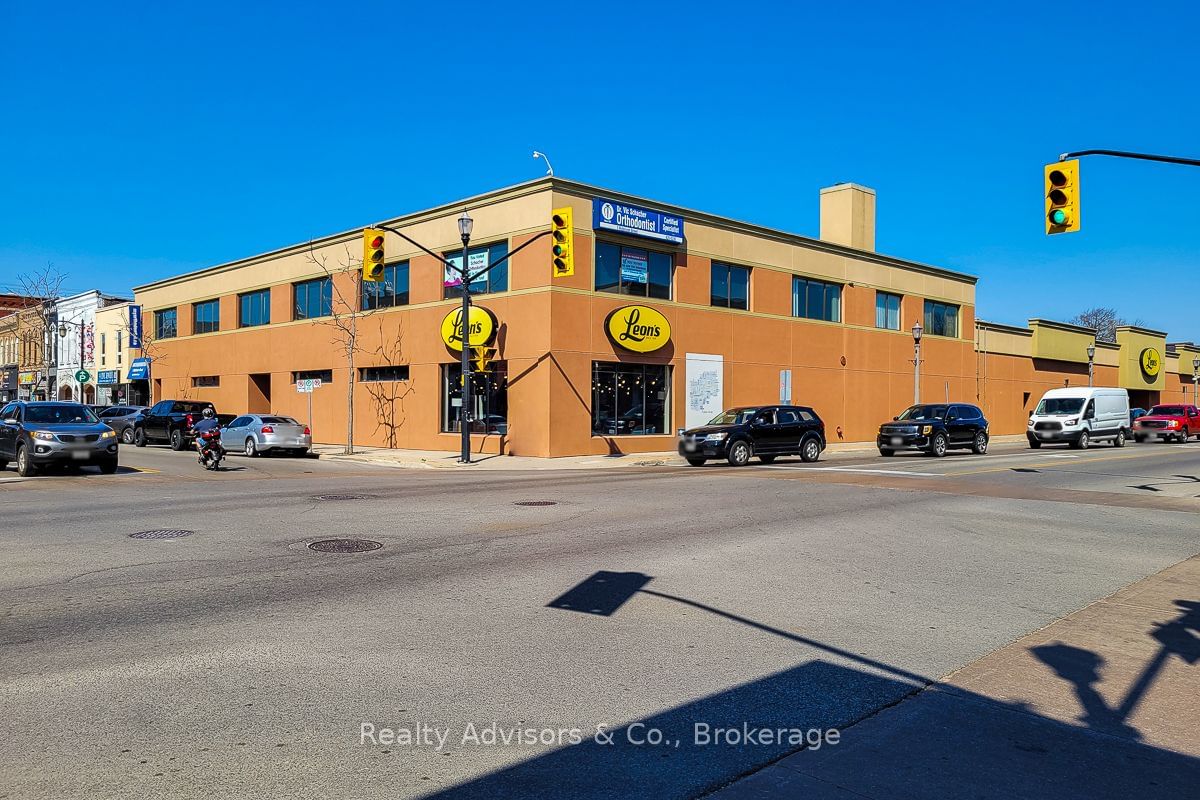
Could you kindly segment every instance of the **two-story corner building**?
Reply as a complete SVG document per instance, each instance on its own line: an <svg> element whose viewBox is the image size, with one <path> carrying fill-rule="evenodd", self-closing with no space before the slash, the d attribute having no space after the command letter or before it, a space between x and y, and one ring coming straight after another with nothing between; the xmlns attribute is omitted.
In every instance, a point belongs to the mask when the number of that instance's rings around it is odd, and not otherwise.
<svg viewBox="0 0 1200 800"><path fill-rule="evenodd" d="M60 400L73 400L91 404L98 403L95 371L97 341L96 336L96 314L98 310L117 303L128 302L128 299L107 295L95 289L56 300L51 328L57 373L55 383L56 398Z"/></svg>
<svg viewBox="0 0 1200 800"><path fill-rule="evenodd" d="M974 398L974 276L874 252L875 194L849 183L821 191L820 239L810 238L552 177L526 183L385 222L447 259L462 260L456 217L468 209L475 227L467 260L472 269L500 259L549 227L552 209L570 206L574 217L575 275L552 278L549 241L542 238L478 280L471 292L493 326L494 359L473 384L472 431L475 450L542 456L671 450L676 429L705 421L726 406L788 401L812 405L826 421L830 441L870 440L878 423L909 404L913 391L913 323L923 323L922 386L928 397ZM315 441L343 442L347 425L347 391L352 392L357 443L443 451L457 448L461 409L459 352L442 328L458 312L460 293L453 270L392 234L386 236L386 281L360 284L361 232L356 230L137 287L154 399L209 399L224 413L271 412L307 419L307 398L295 390L297 379L320 378L323 384L311 395ZM352 374L338 315L361 307Z"/></svg>

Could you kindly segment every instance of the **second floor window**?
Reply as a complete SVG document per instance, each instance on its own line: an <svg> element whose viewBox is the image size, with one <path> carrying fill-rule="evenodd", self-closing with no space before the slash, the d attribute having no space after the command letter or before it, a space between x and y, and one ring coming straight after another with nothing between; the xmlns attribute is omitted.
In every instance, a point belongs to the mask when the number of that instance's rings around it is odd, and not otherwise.
<svg viewBox="0 0 1200 800"><path fill-rule="evenodd" d="M598 242L596 246L596 268L595 289L599 291L661 299L670 299L673 268L673 256L669 253L656 252L634 247Z"/></svg>
<svg viewBox="0 0 1200 800"><path fill-rule="evenodd" d="M748 310L749 268L713 262L711 268L711 305L744 310Z"/></svg>
<svg viewBox="0 0 1200 800"><path fill-rule="evenodd" d="M876 291L876 328L892 330L900 330L900 316L901 296L885 292Z"/></svg>
<svg viewBox="0 0 1200 800"><path fill-rule="evenodd" d="M793 281L793 295L792 314L797 317L834 322L841 322L841 299L842 285L796 276Z"/></svg>
<svg viewBox="0 0 1200 800"><path fill-rule="evenodd" d="M263 289L257 291L241 294L238 299L239 305L239 327L250 327L270 324L270 289Z"/></svg>
<svg viewBox="0 0 1200 800"><path fill-rule="evenodd" d="M154 329L155 339L159 340L173 338L177 336L177 308L170 308L154 312Z"/></svg>
<svg viewBox="0 0 1200 800"><path fill-rule="evenodd" d="M409 304L409 262L405 261L385 266L383 281L362 281L362 310L368 310L405 305Z"/></svg>
<svg viewBox="0 0 1200 800"><path fill-rule="evenodd" d="M194 321L193 326L193 333L198 334L213 332L219 330L219 301L215 299L207 301L193 304Z"/></svg>
<svg viewBox="0 0 1200 800"><path fill-rule="evenodd" d="M959 306L926 299L924 306L924 329L926 334L956 338L958 334L958 328Z"/></svg>
<svg viewBox="0 0 1200 800"><path fill-rule="evenodd" d="M495 244L470 248L468 252L467 266L468 276L474 275L492 264L499 264L471 282L470 289L472 294L503 292L508 290L508 262L499 263L508 253L508 242L500 242ZM443 257L453 265L444 267L444 299L458 298L462 296L461 281L462 250L456 252L452 251Z"/></svg>
<svg viewBox="0 0 1200 800"><path fill-rule="evenodd" d="M294 316L295 320L310 319L332 315L332 281L330 277L325 277L294 284Z"/></svg>

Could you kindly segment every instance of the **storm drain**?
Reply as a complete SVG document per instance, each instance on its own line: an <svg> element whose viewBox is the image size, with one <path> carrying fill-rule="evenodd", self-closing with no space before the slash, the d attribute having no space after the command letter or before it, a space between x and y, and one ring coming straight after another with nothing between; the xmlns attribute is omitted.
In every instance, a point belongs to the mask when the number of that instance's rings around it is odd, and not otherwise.
<svg viewBox="0 0 1200 800"><path fill-rule="evenodd" d="M540 507L557 505L557 501L541 500L530 500L526 501L516 501L513 505L531 507Z"/></svg>
<svg viewBox="0 0 1200 800"><path fill-rule="evenodd" d="M130 538L142 540L160 540L180 538L192 535L195 531L183 529L158 529L138 532L130 534Z"/></svg>
<svg viewBox="0 0 1200 800"><path fill-rule="evenodd" d="M311 498L318 501L349 501L370 499L373 495L357 494L327 494L314 496Z"/></svg>
<svg viewBox="0 0 1200 800"><path fill-rule="evenodd" d="M373 551L382 548L382 543L369 540L349 539L328 539L310 543L308 547L315 551L325 553L353 553Z"/></svg>

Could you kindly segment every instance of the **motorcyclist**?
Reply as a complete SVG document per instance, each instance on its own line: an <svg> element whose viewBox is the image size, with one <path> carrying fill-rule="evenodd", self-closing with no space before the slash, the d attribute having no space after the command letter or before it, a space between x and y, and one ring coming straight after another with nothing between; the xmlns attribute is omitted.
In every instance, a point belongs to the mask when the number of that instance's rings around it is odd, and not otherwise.
<svg viewBox="0 0 1200 800"><path fill-rule="evenodd" d="M202 434L218 430L221 426L216 418L215 410L210 406L203 409L201 419L193 424L192 432L196 439L198 449L203 457L205 451L221 448L219 436L214 436L210 439L202 439Z"/></svg>

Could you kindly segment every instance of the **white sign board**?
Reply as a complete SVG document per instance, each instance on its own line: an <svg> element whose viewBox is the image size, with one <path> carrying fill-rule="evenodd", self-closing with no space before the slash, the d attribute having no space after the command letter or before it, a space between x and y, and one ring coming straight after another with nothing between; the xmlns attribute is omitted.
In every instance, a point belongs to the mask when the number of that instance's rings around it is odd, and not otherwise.
<svg viewBox="0 0 1200 800"><path fill-rule="evenodd" d="M789 406L792 402L792 371L789 369L780 370L780 404Z"/></svg>
<svg viewBox="0 0 1200 800"><path fill-rule="evenodd" d="M686 358L686 402L684 428L692 428L702 426L724 410L723 385L723 355L697 354L687 353Z"/></svg>
<svg viewBox="0 0 1200 800"><path fill-rule="evenodd" d="M322 386L322 379L300 379L296 381L296 391L299 393L311 393Z"/></svg>

